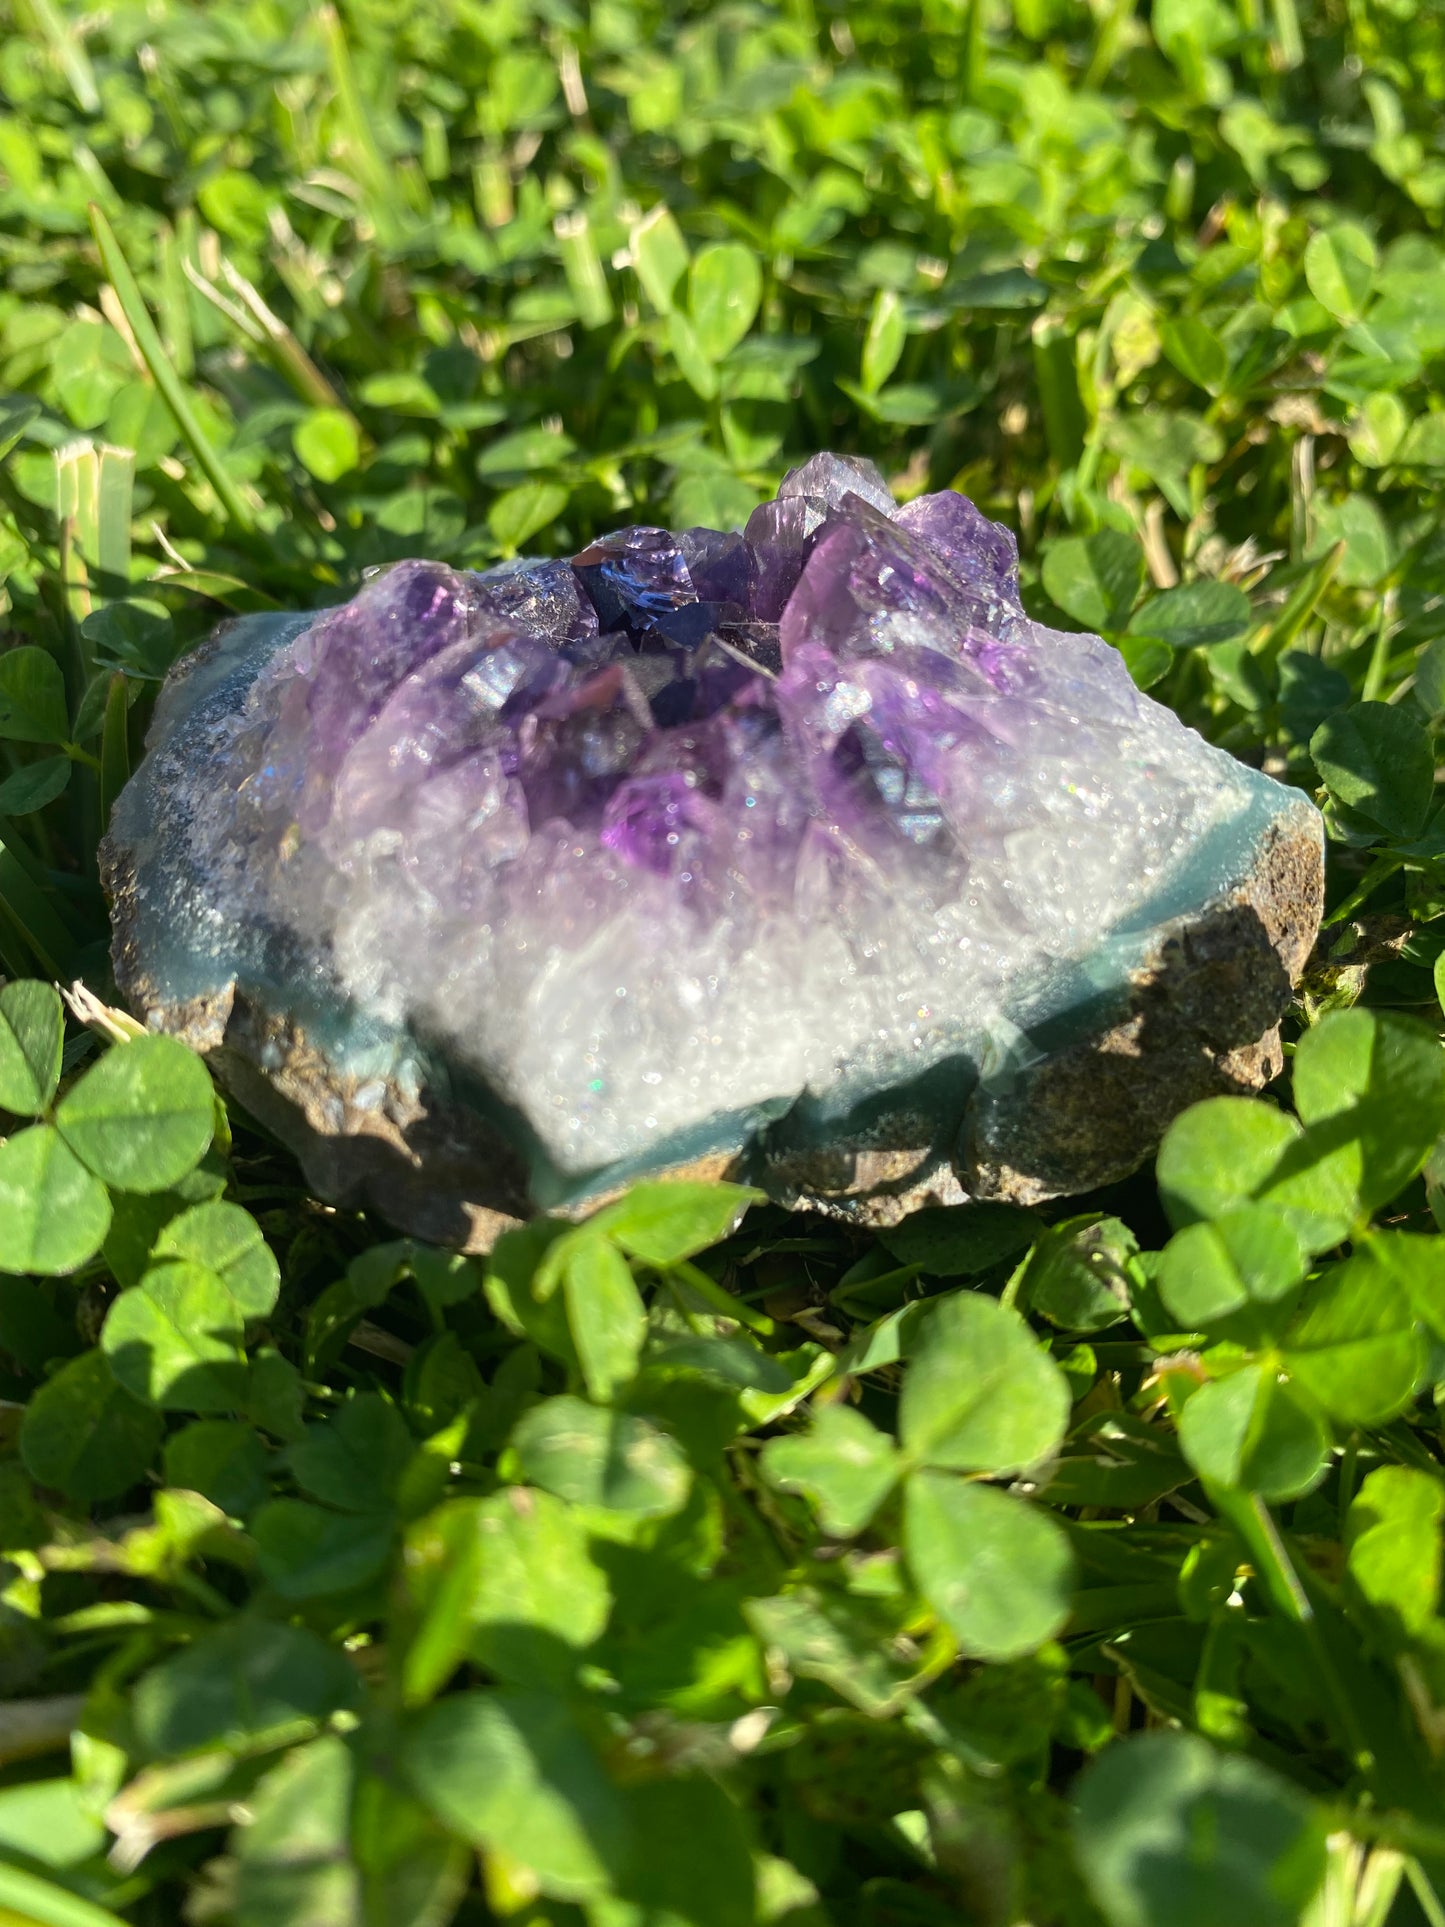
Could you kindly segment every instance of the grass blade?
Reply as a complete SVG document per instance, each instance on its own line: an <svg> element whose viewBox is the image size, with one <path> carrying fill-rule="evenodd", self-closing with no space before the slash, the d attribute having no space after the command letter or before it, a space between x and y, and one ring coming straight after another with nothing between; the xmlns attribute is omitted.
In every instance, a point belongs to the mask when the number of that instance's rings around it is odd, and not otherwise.
<svg viewBox="0 0 1445 1927"><path fill-rule="evenodd" d="M72 703L78 707L96 672L93 651L84 631L85 618L104 602L124 599L130 590L131 518L135 457L132 450L96 445L82 437L55 451L56 495L62 569L69 619L73 682Z"/></svg>
<svg viewBox="0 0 1445 1927"><path fill-rule="evenodd" d="M12 845L17 841L9 831L9 825L0 819L0 912L33 954L44 976L63 981L73 974L71 967L76 946L71 934L58 915L47 891L37 884Z"/></svg>
<svg viewBox="0 0 1445 1927"><path fill-rule="evenodd" d="M165 349L180 380L190 379L194 366L189 294L184 269L188 257L185 242L177 230L167 225L161 232L158 245L159 308L160 331Z"/></svg>
<svg viewBox="0 0 1445 1927"><path fill-rule="evenodd" d="M202 428L183 385L168 358L138 284L108 219L96 203L90 204L90 221L101 255L103 267L130 324L138 346L155 383L232 524L243 533L252 533L255 524L240 492Z"/></svg>
<svg viewBox="0 0 1445 1927"><path fill-rule="evenodd" d="M308 353L294 333L268 305L251 282L222 255L219 262L220 272L237 299L233 301L187 261L183 269L190 284L267 356L304 402L314 406L339 409L351 415L343 398Z"/></svg>
<svg viewBox="0 0 1445 1927"><path fill-rule="evenodd" d="M1274 51L1279 69L1287 71L1298 68L1305 58L1303 34L1294 0L1273 0L1274 38Z"/></svg>
<svg viewBox="0 0 1445 1927"><path fill-rule="evenodd" d="M377 144L357 77L343 23L335 6L327 3L317 10L316 18L322 33L330 77L346 133L353 176L366 195L378 235L385 237L391 226L391 174Z"/></svg>
<svg viewBox="0 0 1445 1927"><path fill-rule="evenodd" d="M1073 467L1082 457L1088 423L1078 385L1074 343L1062 324L1052 317L1041 317L1033 326L1034 371L1050 452L1061 471Z"/></svg>
<svg viewBox="0 0 1445 1927"><path fill-rule="evenodd" d="M4 460L24 436L30 425L41 412L40 400L32 395L6 396L0 403L0 461Z"/></svg>
<svg viewBox="0 0 1445 1927"><path fill-rule="evenodd" d="M131 520L135 466L134 450L104 445L99 449L96 555L101 595L107 600L124 599L130 588Z"/></svg>
<svg viewBox="0 0 1445 1927"><path fill-rule="evenodd" d="M276 600L257 587L231 575L204 569L168 568L159 569L151 579L153 583L171 588L180 588L217 602L237 613L246 613L276 609L279 605Z"/></svg>
<svg viewBox="0 0 1445 1927"><path fill-rule="evenodd" d="M1318 559L1294 587L1282 608L1263 633L1255 647L1255 653L1268 660L1275 660L1292 644L1311 617L1338 570L1346 545L1341 540Z"/></svg>
<svg viewBox="0 0 1445 1927"><path fill-rule="evenodd" d="M129 701L127 681L123 673L117 672L110 679L102 726L100 758L100 812L102 834L108 826L112 805L130 776L128 728Z"/></svg>
<svg viewBox="0 0 1445 1927"><path fill-rule="evenodd" d="M264 300L252 283L224 255L220 263L223 276L261 329L275 356L280 369L290 379L302 398L317 406L346 409L345 400L311 357L294 333Z"/></svg>
<svg viewBox="0 0 1445 1927"><path fill-rule="evenodd" d="M79 626L93 608L89 566L96 553L98 460L93 442L83 438L66 443L55 452L57 522L61 531L62 581L72 625L78 636ZM78 688L83 690L86 680L84 654L78 667Z"/></svg>
<svg viewBox="0 0 1445 1927"><path fill-rule="evenodd" d="M578 210L559 214L554 223L554 230L567 280L577 305L579 318L583 327L590 329L606 325L614 315L613 302L586 212Z"/></svg>
<svg viewBox="0 0 1445 1927"><path fill-rule="evenodd" d="M6 1917L37 1927L126 1927L120 1918L106 1909L34 1874L0 1862L0 1907L6 1911Z"/></svg>
<svg viewBox="0 0 1445 1927"><path fill-rule="evenodd" d="M80 108L87 114L98 114L102 104L93 68L83 45L73 26L66 21L52 0L18 0L14 11L20 24L29 26L46 42L63 73Z"/></svg>

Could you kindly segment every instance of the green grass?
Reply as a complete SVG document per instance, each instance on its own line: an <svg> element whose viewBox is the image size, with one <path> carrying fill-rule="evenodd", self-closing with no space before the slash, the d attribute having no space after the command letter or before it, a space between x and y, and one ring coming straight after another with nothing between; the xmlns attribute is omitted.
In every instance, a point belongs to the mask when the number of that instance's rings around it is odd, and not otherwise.
<svg viewBox="0 0 1445 1927"><path fill-rule="evenodd" d="M632 0L424 0L416 6L10 0L0 64L0 971L0 1611L0 1918L55 1927L444 1927L779 1927L1439 1927L1445 1920L1445 1621L1440 1614L1445 1223L1445 822L1434 780L1445 713L1445 44L1432 0L888 0L685 8ZM621 521L733 524L819 446L873 456L902 497L955 485L1017 530L1034 613L1111 636L1142 683L1213 740L1321 798L1330 826L1330 918L1291 1022L1292 1074L1266 1099L1187 1113L1150 1172L1104 1196L1042 1212L929 1213L872 1240L713 1190L643 1188L585 1227L532 1226L485 1265L417 1247L308 1198L294 1167L169 1043L134 1040L112 1002L95 850L168 665L227 613L340 600L369 565L416 553L476 566L529 549L566 553ZM68 1023L46 981L90 986Z"/></svg>

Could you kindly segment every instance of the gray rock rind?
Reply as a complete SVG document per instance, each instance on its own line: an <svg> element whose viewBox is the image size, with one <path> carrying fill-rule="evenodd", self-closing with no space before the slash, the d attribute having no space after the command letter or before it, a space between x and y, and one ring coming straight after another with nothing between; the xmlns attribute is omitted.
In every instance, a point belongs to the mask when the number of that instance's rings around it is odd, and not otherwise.
<svg viewBox="0 0 1445 1927"><path fill-rule="evenodd" d="M820 1148L765 1140L741 1153L719 1153L655 1174L759 1183L778 1202L868 1227L890 1225L922 1205L1000 1199L1027 1204L1079 1193L1128 1175L1150 1155L1173 1116L1202 1097L1259 1090L1282 1068L1278 1026L1313 943L1323 905L1323 851L1319 818L1302 800L1262 839L1251 871L1226 895L1162 928L1151 953L1087 1035L972 1091L956 1138L940 1144L936 1117L908 1100ZM103 852L103 877L112 901L115 972L121 990L147 1027L179 1036L208 1059L224 1087L296 1154L313 1189L335 1204L370 1208L403 1230L433 1242L481 1252L530 1209L523 1161L504 1135L463 1102L425 1090L418 1095L341 1076L288 1017L257 1007L231 990L187 1003L168 1002L147 978L133 934L136 913L134 876L127 852L111 844Z"/></svg>

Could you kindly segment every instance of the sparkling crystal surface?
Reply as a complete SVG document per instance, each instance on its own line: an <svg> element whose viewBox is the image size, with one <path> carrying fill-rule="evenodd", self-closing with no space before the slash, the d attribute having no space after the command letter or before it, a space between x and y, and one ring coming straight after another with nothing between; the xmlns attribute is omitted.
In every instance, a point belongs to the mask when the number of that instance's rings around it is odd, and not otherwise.
<svg viewBox="0 0 1445 1927"><path fill-rule="evenodd" d="M321 1050L404 1083L439 1063L494 1104L555 1194L589 1174L741 1141L799 1103L824 1121L953 1062L974 1079L1030 1057L1032 1037L1127 978L1159 926L1237 880L1272 822L1310 806L1208 744L1135 688L1119 653L1097 637L1048 631L1022 611L1013 537L953 492L895 505L870 464L823 454L803 465L739 531L623 529L567 561L520 562L479 574L412 560L374 576L349 603L311 617L249 618L226 631L164 693L145 766L119 803L113 833L134 867L131 971L170 999L205 997L229 982L289 1014Z"/></svg>

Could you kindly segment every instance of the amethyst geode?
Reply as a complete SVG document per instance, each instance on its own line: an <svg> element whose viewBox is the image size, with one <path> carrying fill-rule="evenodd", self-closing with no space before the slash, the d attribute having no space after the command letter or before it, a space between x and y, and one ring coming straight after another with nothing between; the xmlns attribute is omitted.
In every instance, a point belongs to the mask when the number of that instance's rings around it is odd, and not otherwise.
<svg viewBox="0 0 1445 1927"><path fill-rule="evenodd" d="M794 471L742 531L623 529L567 561L516 562L481 574L410 560L374 577L343 607L234 621L174 670L158 705L146 761L116 807L107 857L120 987L149 1024L188 1037L249 1107L294 1144L322 1194L374 1206L424 1235L481 1245L507 1213L584 1207L636 1175L684 1169L752 1178L778 1197L880 1223L921 1201L1057 1196L1133 1169L1178 1107L1210 1092L1255 1087L1278 1066L1276 1025L1320 917L1321 824L1309 801L1216 750L1137 690L1110 644L1034 625L1021 610L1013 537L951 491L896 506L872 465L822 454Z"/></svg>

